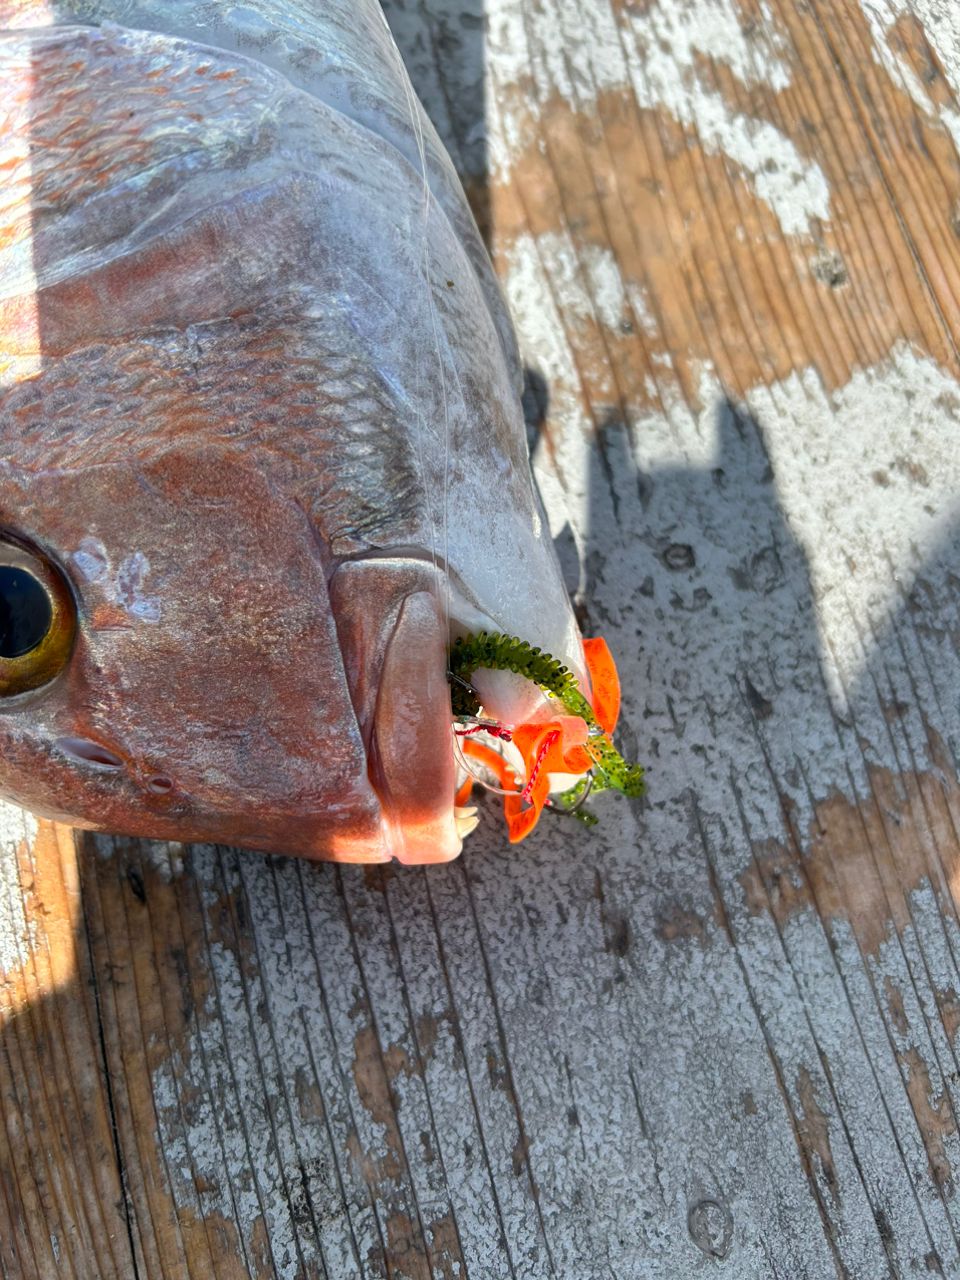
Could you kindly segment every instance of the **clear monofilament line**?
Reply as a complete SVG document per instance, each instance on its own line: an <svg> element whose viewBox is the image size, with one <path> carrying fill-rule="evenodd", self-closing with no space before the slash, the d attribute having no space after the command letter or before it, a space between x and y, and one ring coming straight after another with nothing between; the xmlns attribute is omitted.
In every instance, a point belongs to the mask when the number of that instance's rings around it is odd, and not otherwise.
<svg viewBox="0 0 960 1280"><path fill-rule="evenodd" d="M440 389L442 411L443 455L441 513L442 565L440 560L434 504L431 500L424 446L425 430L421 406L421 364L418 350L417 361L417 460L427 509L431 543L430 552L436 576L438 597L444 634L449 637L451 604L449 577L447 571L449 558L448 514L449 450L450 426L446 382L430 268L429 229L432 194L429 183L422 117L408 74L385 17L381 14L395 55L420 162L423 191L420 261Z"/></svg>
<svg viewBox="0 0 960 1280"><path fill-rule="evenodd" d="M458 762L466 774L474 784L491 793L502 797L515 796L519 793L519 786L512 790L501 787L491 782L472 768L462 749L459 739L453 735L454 753ZM479 768L485 767L480 763Z"/></svg>

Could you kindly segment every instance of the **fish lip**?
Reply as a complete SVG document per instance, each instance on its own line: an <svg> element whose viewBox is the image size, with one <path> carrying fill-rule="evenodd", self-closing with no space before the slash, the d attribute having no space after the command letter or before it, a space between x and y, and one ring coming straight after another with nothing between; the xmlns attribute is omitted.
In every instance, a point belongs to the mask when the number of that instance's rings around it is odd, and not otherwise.
<svg viewBox="0 0 960 1280"><path fill-rule="evenodd" d="M391 547L390 554L356 556L331 576L330 602L337 629L342 668L365 752L365 781L380 813L380 846L384 854L408 862L446 861L460 850L453 820L455 773L451 741L449 689L446 678L449 647L444 585L430 557Z"/></svg>
<svg viewBox="0 0 960 1280"><path fill-rule="evenodd" d="M458 612L487 619L488 615L463 577L441 554L435 554L423 546L412 544L400 544L381 548L366 548L356 552L333 556L327 576L328 587L341 566L358 563L399 562L413 563L435 572L438 590L446 595L449 591L451 616L456 617ZM489 619L489 626L496 626L493 620Z"/></svg>

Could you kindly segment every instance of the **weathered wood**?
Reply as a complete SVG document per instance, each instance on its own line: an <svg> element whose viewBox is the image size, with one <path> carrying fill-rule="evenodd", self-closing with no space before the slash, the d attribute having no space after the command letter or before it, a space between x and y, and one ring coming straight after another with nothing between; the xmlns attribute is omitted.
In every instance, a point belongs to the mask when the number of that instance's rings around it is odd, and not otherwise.
<svg viewBox="0 0 960 1280"><path fill-rule="evenodd" d="M649 768L650 799L640 810L610 801L595 832L546 821L525 845L506 847L493 798L460 863L426 870L319 867L221 850L70 837L4 809L0 949L0 1109L0 1276L47 1277L507 1277L599 1280L709 1275L721 1261L737 1279L959 1275L960 879L958 492L960 485L960 24L934 0L596 0L392 0L387 9L419 88L464 175L489 236L528 360L537 475L584 626L609 638L624 676L624 742Z"/></svg>

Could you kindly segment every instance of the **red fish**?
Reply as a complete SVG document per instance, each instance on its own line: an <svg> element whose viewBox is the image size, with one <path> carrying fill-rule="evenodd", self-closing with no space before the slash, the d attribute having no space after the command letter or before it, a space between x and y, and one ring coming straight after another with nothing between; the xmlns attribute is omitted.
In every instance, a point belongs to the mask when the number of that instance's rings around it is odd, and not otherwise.
<svg viewBox="0 0 960 1280"><path fill-rule="evenodd" d="M494 276L451 164L414 96L380 10L372 0L234 6L169 0L0 0L0 795L79 826L159 838L212 841L343 861L443 862L462 847L446 656L453 637L481 630L516 634L563 660L589 691L582 647L531 478L519 398L520 372L513 334ZM486 713L510 724L545 716L542 694L514 675L478 673Z"/></svg>

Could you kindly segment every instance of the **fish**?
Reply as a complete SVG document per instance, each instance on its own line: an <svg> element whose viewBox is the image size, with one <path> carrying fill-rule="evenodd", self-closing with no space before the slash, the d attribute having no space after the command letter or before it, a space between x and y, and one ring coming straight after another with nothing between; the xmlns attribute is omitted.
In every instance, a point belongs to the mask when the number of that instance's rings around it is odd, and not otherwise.
<svg viewBox="0 0 960 1280"><path fill-rule="evenodd" d="M560 662L581 694L592 699L588 662L531 474L520 396L522 381L516 338L488 256L450 159L415 95L376 1L0 0L0 795L42 815L88 829L166 840L212 842L320 860L431 863L454 859L477 817L465 805L464 754L451 728L450 644L479 633L516 636ZM549 721L546 694L516 672L477 670L470 687L495 726ZM540 759L564 766L556 728L536 739Z"/></svg>

